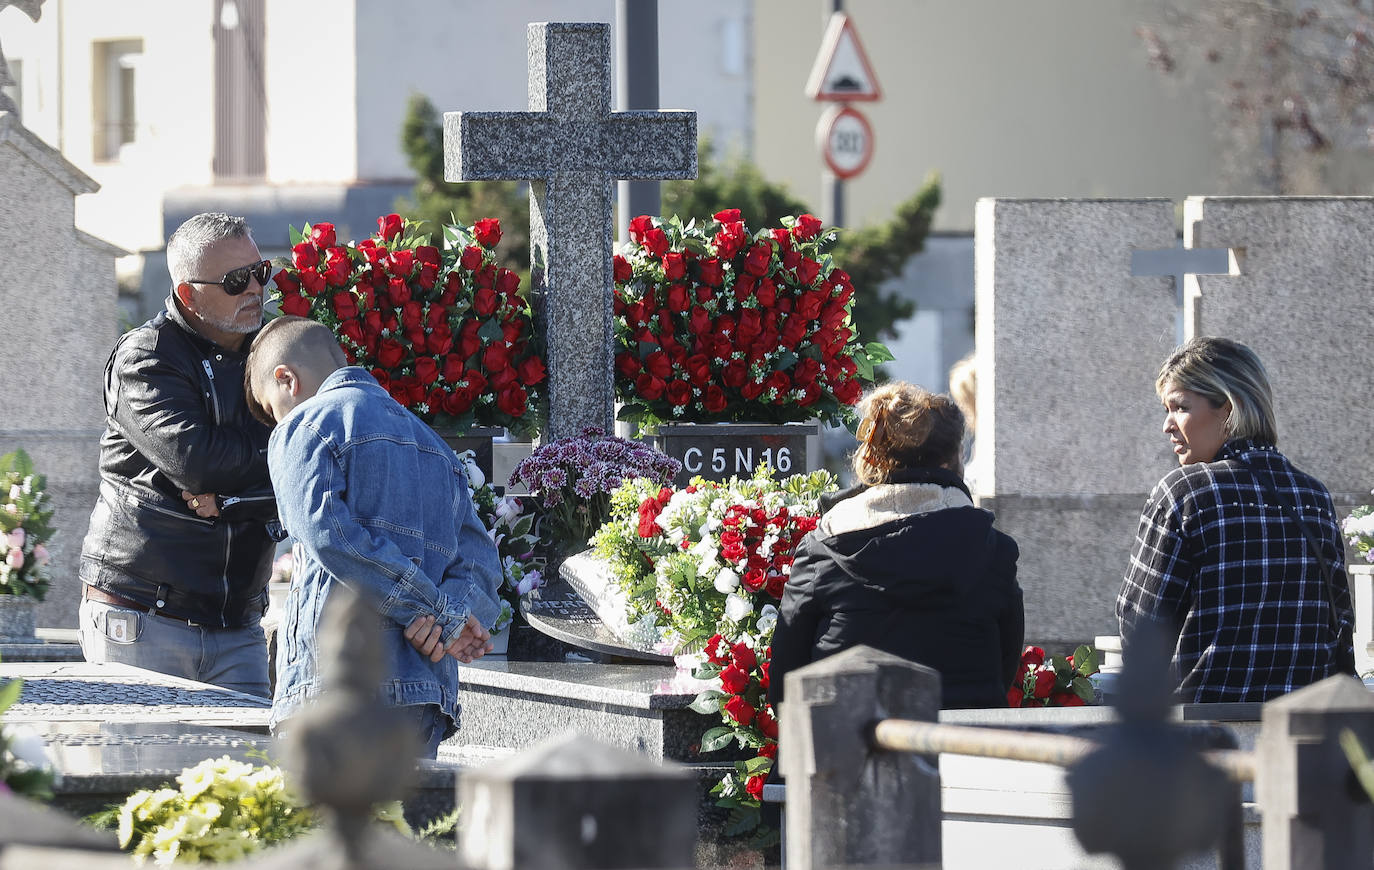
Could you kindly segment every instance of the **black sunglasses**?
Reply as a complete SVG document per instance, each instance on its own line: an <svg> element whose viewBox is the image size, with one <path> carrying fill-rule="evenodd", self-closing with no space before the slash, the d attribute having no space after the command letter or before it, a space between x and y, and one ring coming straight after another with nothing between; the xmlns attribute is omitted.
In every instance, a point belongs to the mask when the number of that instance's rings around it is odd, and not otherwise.
<svg viewBox="0 0 1374 870"><path fill-rule="evenodd" d="M222 285L227 296L237 296L246 291L250 283L250 279L255 279L264 289L271 275L272 267L270 261L264 260L258 263L233 269L226 273L220 281L212 281L192 280L191 283L214 285Z"/></svg>

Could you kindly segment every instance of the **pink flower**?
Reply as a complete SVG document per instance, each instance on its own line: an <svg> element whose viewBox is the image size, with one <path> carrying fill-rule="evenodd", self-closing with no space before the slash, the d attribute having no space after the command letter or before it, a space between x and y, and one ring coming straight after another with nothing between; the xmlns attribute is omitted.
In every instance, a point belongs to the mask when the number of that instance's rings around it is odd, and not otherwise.
<svg viewBox="0 0 1374 870"><path fill-rule="evenodd" d="M21 549L11 549L6 557L6 563L12 568L17 570L23 567L24 563L24 555Z"/></svg>
<svg viewBox="0 0 1374 870"><path fill-rule="evenodd" d="M50 560L50 556L49 552L43 544L39 544L34 547L32 554L38 565L42 566L47 564Z"/></svg>
<svg viewBox="0 0 1374 870"><path fill-rule="evenodd" d="M26 532L21 526L9 532L6 539L9 547L17 549L23 547L26 539Z"/></svg>

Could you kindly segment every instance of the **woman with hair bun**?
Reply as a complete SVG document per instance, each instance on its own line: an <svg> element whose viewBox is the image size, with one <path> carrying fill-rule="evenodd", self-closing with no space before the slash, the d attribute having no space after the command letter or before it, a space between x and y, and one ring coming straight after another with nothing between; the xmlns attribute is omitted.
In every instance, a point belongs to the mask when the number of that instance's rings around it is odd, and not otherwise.
<svg viewBox="0 0 1374 870"><path fill-rule="evenodd" d="M1162 432L1169 438L1180 465L1158 481L1145 504L1116 607L1126 653L1133 636L1147 625L1158 627L1172 647L1178 699L1183 702L1262 702L1337 673L1355 673L1351 629L1354 620L1345 570L1343 541L1330 493L1320 481L1296 468L1277 448L1277 428L1268 374L1255 352L1245 345L1226 338L1197 337L1176 349L1162 366L1155 387L1166 413Z"/></svg>
<svg viewBox="0 0 1374 870"><path fill-rule="evenodd" d="M1018 668L1024 633L1023 595L1016 579L1017 544L994 527L992 513L975 507L960 474L965 419L952 399L906 383L890 383L875 390L863 400L854 468L860 484L823 500L820 524L798 546L773 639L768 698L776 705L781 701L787 672L861 643L936 669L942 676L942 707L1002 707Z"/></svg>

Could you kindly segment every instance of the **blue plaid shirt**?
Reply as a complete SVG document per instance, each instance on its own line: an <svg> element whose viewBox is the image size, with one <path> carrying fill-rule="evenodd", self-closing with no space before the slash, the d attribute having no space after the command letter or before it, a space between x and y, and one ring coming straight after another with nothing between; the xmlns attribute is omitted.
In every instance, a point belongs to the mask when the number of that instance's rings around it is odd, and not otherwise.
<svg viewBox="0 0 1374 870"><path fill-rule="evenodd" d="M1344 545L1330 494L1322 483L1297 469L1274 447L1238 438L1225 444L1214 461L1182 466L1166 475L1154 488L1145 504L1117 607L1123 644L1129 645L1132 630L1146 620L1157 621L1176 641L1173 661L1182 702L1263 701L1310 684L1338 671L1335 663L1339 637L1333 627L1320 566L1301 531L1256 479L1256 475L1289 499L1320 544L1337 586L1334 598L1342 627L1354 623L1344 564Z"/></svg>

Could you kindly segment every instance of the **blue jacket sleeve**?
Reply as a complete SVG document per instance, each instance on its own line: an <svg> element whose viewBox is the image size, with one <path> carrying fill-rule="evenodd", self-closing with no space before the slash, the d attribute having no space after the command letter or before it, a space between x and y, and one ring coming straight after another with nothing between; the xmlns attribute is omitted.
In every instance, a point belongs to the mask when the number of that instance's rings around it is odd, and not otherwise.
<svg viewBox="0 0 1374 870"><path fill-rule="evenodd" d="M311 427L287 420L269 442L269 465L273 470L291 468L293 485L278 487L278 511L286 528L306 550L331 576L369 598L382 616L403 627L421 616L433 616L442 628L442 641L446 646L461 629L470 611L482 619L486 606L483 584L467 584L463 595L449 595L390 539L374 534L357 520L344 497L348 486L343 467L332 446Z"/></svg>

